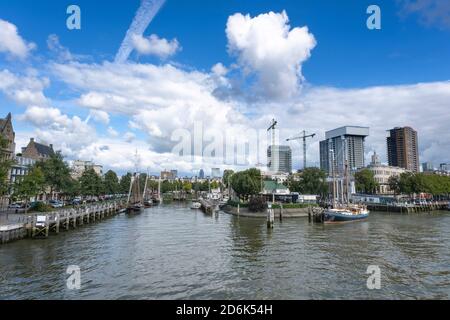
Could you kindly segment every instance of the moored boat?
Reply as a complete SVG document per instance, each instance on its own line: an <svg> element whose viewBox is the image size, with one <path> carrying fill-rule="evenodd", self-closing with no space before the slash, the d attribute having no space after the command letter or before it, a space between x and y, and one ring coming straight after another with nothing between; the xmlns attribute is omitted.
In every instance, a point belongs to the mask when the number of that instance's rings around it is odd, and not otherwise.
<svg viewBox="0 0 450 320"><path fill-rule="evenodd" d="M191 205L191 209L200 209L201 207L201 203L199 202L194 201Z"/></svg>
<svg viewBox="0 0 450 320"><path fill-rule="evenodd" d="M349 206L344 208L326 209L323 214L323 222L328 223L350 222L355 221L363 220L369 218L369 210L364 206L354 205L356 206Z"/></svg>

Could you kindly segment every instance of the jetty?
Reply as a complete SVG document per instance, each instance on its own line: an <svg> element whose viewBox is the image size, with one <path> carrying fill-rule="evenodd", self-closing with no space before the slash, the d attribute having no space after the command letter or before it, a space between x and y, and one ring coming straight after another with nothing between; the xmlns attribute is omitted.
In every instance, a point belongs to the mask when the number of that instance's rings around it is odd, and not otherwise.
<svg viewBox="0 0 450 320"><path fill-rule="evenodd" d="M126 203L120 200L83 206L77 208L63 209L48 213L35 213L24 216L20 219L18 223L2 225L0 227L0 242L1 244L25 238L48 238L50 234L58 234L62 231L67 231L71 229L75 229L84 225L97 222L116 215L124 211L126 207Z"/></svg>
<svg viewBox="0 0 450 320"><path fill-rule="evenodd" d="M447 201L437 201L430 203L417 205L391 204L367 204L368 209L372 211L390 212L397 213L414 213L427 212L443 210L449 210Z"/></svg>

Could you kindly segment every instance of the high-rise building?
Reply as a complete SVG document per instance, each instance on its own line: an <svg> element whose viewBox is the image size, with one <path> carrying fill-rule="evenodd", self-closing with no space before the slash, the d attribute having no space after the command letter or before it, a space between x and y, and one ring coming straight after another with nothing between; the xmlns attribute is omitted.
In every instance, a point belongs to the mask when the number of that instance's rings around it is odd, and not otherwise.
<svg viewBox="0 0 450 320"><path fill-rule="evenodd" d="M365 145L365 139L369 134L369 127L349 126L345 126L326 132L326 140L320 141L320 165L321 169L327 172L331 175L333 166L337 175L342 175L345 170L345 165L347 162L349 171L355 171L364 167L365 165L365 155L364 151Z"/></svg>
<svg viewBox="0 0 450 320"><path fill-rule="evenodd" d="M199 179L204 179L205 177L204 170L202 169L200 169L199 174Z"/></svg>
<svg viewBox="0 0 450 320"><path fill-rule="evenodd" d="M414 172L419 172L419 165L418 142L418 136L416 131L410 127L405 127L401 128L397 127L388 131L387 143L388 161L390 166L394 166L401 167Z"/></svg>
<svg viewBox="0 0 450 320"><path fill-rule="evenodd" d="M422 164L422 171L425 172L429 172L434 171L434 168L432 163L430 162L425 162L423 163Z"/></svg>
<svg viewBox="0 0 450 320"><path fill-rule="evenodd" d="M173 179L177 179L178 177L178 170L171 170L171 174Z"/></svg>
<svg viewBox="0 0 450 320"><path fill-rule="evenodd" d="M267 152L268 164L268 168L270 172L277 172L292 173L292 149L288 146L275 145L273 146L269 146Z"/></svg>
<svg viewBox="0 0 450 320"><path fill-rule="evenodd" d="M440 171L450 171L450 164L446 163L441 163L440 166Z"/></svg>

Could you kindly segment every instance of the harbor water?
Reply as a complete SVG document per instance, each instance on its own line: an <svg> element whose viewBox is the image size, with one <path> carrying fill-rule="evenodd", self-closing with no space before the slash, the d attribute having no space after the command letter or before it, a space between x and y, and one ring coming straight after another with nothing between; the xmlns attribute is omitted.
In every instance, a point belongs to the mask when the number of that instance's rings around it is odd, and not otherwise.
<svg viewBox="0 0 450 320"><path fill-rule="evenodd" d="M121 215L41 240L24 240L0 246L0 299L399 299L450 299L450 214L446 212L424 213L404 215L373 212L367 221L336 225L309 224L307 218L276 220L273 230L268 230L265 219L243 218L221 213L214 217L197 210L191 210L187 204L171 204L147 209L142 214L134 216ZM366 281L370 275L366 273L369 266L379 266L381 273L381 289L369 290ZM69 266L80 267L81 289L69 289L66 284L69 276L66 272Z"/></svg>

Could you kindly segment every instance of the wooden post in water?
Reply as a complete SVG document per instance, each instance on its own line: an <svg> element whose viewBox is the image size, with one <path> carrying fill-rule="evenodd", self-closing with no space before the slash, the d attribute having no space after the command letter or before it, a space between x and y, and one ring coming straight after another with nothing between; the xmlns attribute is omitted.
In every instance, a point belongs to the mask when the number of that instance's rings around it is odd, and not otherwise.
<svg viewBox="0 0 450 320"><path fill-rule="evenodd" d="M268 205L267 216L267 225L268 229L273 229L274 225L274 212L272 208L272 204L270 204Z"/></svg>
<svg viewBox="0 0 450 320"><path fill-rule="evenodd" d="M280 201L280 208L279 217L281 223L283 219L283 205Z"/></svg>

